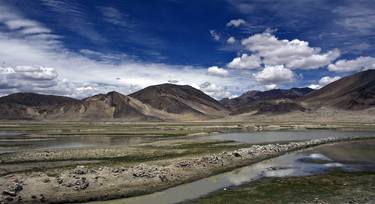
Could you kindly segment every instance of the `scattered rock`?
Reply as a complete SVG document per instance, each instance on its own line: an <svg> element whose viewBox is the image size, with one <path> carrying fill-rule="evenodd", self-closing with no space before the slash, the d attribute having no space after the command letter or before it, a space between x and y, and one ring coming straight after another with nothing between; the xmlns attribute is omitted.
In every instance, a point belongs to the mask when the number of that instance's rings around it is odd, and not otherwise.
<svg viewBox="0 0 375 204"><path fill-rule="evenodd" d="M6 200L9 201L13 201L15 199L11 197L7 197Z"/></svg>
<svg viewBox="0 0 375 204"><path fill-rule="evenodd" d="M192 162L190 161L185 160L183 161L178 162L174 165L177 167L191 167L192 166Z"/></svg>
<svg viewBox="0 0 375 204"><path fill-rule="evenodd" d="M82 190L86 189L89 185L89 183L85 177L81 177L83 178L77 179L73 184L72 182L72 186L74 186L74 189L77 190Z"/></svg>
<svg viewBox="0 0 375 204"><path fill-rule="evenodd" d="M63 178L61 177L57 177L56 179L58 183L58 184L62 184L63 182Z"/></svg>
<svg viewBox="0 0 375 204"><path fill-rule="evenodd" d="M132 175L135 177L144 177L153 178L161 174L164 171L160 168L162 167L153 166L149 166L144 164L139 164L141 165L138 165L133 168L132 169Z"/></svg>
<svg viewBox="0 0 375 204"><path fill-rule="evenodd" d="M44 195L42 194L40 194L40 198L41 196L40 201L41 202L43 203L46 202L46 199Z"/></svg>
<svg viewBox="0 0 375 204"><path fill-rule="evenodd" d="M88 173L88 169L83 166L77 166L73 171L74 174L80 175L87 174Z"/></svg>
<svg viewBox="0 0 375 204"><path fill-rule="evenodd" d="M41 181L44 183L46 183L50 182L50 179L49 178L45 178Z"/></svg>
<svg viewBox="0 0 375 204"><path fill-rule="evenodd" d="M160 175L159 177L162 182L164 182L168 181L168 180L167 176L163 175Z"/></svg>
<svg viewBox="0 0 375 204"><path fill-rule="evenodd" d="M237 152L233 152L233 156L238 157L242 157L242 155L241 154Z"/></svg>
<svg viewBox="0 0 375 204"><path fill-rule="evenodd" d="M14 197L17 195L17 192L9 190L5 190L4 189L3 194L6 195Z"/></svg>

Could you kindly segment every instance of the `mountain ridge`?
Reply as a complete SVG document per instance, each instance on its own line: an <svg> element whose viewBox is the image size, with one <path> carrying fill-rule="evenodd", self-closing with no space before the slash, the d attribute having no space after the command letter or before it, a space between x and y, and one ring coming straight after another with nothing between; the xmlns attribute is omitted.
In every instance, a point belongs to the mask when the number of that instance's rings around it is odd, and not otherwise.
<svg viewBox="0 0 375 204"><path fill-rule="evenodd" d="M187 121L219 119L232 115L251 114L255 115L264 114L284 114L292 112L312 112L321 107L330 107L339 110L362 110L375 107L375 70L368 70L344 77L318 90L307 88L276 89L265 91L249 91L236 98L216 100L199 90L187 85L163 84L150 86L128 95L124 95L118 92L112 91L105 94L99 94L82 99L78 99L62 96L31 93L15 93L0 97L0 119L11 120L71 120L94 121L98 120L145 121Z"/></svg>

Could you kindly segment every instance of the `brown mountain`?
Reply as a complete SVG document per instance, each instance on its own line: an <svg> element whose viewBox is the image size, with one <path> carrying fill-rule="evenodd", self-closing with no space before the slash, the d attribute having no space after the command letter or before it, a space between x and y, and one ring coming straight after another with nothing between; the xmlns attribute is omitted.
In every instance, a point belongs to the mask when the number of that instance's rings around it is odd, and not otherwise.
<svg viewBox="0 0 375 204"><path fill-rule="evenodd" d="M303 101L310 105L319 107L322 106L329 106L341 109L356 110L366 109L375 106L375 70L368 70L366 71L360 72L350 76L345 77L330 84L329 84L322 88L314 91L304 97Z"/></svg>
<svg viewBox="0 0 375 204"><path fill-rule="evenodd" d="M66 97L31 93L21 93L13 94L0 98L0 119L60 120L70 120L74 121L79 120L87 121L98 120L147 121L154 120L169 121L192 120L200 120L225 116L228 112L220 103L202 92L190 86L183 86L168 84L159 85L148 87L133 94L126 96L116 92L110 92L106 94L100 94L80 100Z"/></svg>
<svg viewBox="0 0 375 204"><path fill-rule="evenodd" d="M96 120L123 120L127 121L172 120L176 119L173 115L169 115L153 108L131 97L115 92L111 92L109 93L96 95L82 100L78 100L66 97L28 93L21 93L13 94L0 98L0 119L26 119L41 120L45 119L50 120L70 120L74 121L79 120L89 121Z"/></svg>
<svg viewBox="0 0 375 204"><path fill-rule="evenodd" d="M152 108L133 98L116 92L108 92L110 93L96 95L82 100L78 107L77 107L72 111L65 113L66 116L78 117L82 120L125 120L129 121L152 120L159 120L166 119L163 114L158 112L159 111L152 110Z"/></svg>
<svg viewBox="0 0 375 204"><path fill-rule="evenodd" d="M74 106L80 103L80 101L75 99L66 97L50 95L46 95L31 93L17 93L6 96L0 98L0 119L41 119L48 115L53 115L57 112L64 112L69 108Z"/></svg>
<svg viewBox="0 0 375 204"><path fill-rule="evenodd" d="M130 96L139 100L159 110L174 114L187 114L195 117L202 118L209 118L222 117L229 113L227 109L219 102L199 90L187 85L163 84L151 86L129 95Z"/></svg>
<svg viewBox="0 0 375 204"><path fill-rule="evenodd" d="M313 91L313 89L307 88L294 88L285 90L281 89L277 89L265 91L249 91L245 93L238 97L231 99L222 99L221 102L225 107L232 111L232 114L239 114L247 112L255 111L259 114L264 113L283 113L298 110L304 111L305 109L300 105L293 101Z"/></svg>
<svg viewBox="0 0 375 204"><path fill-rule="evenodd" d="M151 86L126 96L116 92L110 92L106 94L100 94L80 100L67 97L29 93L18 93L0 97L0 119L13 120L19 119L26 120L52 120L87 121L109 121L113 120L128 121L183 121L215 119L237 114L250 113L250 115L269 114L278 114L292 112L304 112L309 109L311 114L315 108L326 107L332 107L337 109L360 110L375 107L375 70L369 70L343 78L315 91L308 88L295 88L287 90L278 89L267 91L250 91L236 98L230 99L224 99L219 102L193 87L170 84L164 84Z"/></svg>

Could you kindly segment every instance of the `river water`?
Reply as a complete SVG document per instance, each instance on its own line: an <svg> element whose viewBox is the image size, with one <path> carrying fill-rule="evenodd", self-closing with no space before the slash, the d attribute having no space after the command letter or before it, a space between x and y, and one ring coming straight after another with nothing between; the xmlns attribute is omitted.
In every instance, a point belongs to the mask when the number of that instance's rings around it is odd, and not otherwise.
<svg viewBox="0 0 375 204"><path fill-rule="evenodd" d="M0 132L0 153L22 151L26 150L45 149L75 148L88 147L112 146L117 145L128 146L164 140L171 140L175 139L184 140L205 140L209 139L218 140L230 140L245 143L255 144L276 142L297 141L323 138L332 136L344 138L352 136L363 137L374 136L375 132L367 131L347 131L325 130L312 130L308 131L270 131L241 133L226 133L195 137L166 137L144 136L114 136L104 135L82 136L39 136L10 132Z"/></svg>
<svg viewBox="0 0 375 204"><path fill-rule="evenodd" d="M320 174L338 168L344 171L361 171L366 170L375 171L375 140L365 140L346 143L329 144L317 147L290 153L231 171L199 180L194 182L173 187L166 190L142 196L114 200L91 202L97 204L140 204L159 203L168 204L185 202L191 200L204 196L210 193L224 190L229 187L238 186L265 177L303 176Z"/></svg>

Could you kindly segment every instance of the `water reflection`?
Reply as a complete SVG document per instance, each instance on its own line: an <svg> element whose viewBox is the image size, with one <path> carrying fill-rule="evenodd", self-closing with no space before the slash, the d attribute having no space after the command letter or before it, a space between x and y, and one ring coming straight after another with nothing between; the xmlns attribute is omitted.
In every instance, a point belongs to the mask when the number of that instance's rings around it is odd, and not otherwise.
<svg viewBox="0 0 375 204"><path fill-rule="evenodd" d="M318 139L330 137L336 137L345 138L354 136L361 137L365 137L374 136L375 133L370 131L349 131L327 130L311 130L309 131L264 131L260 132L238 133L226 133L209 136L210 139L229 140L246 143L256 144L263 143L267 143L287 141L301 141L305 140Z"/></svg>
<svg viewBox="0 0 375 204"><path fill-rule="evenodd" d="M339 168L345 171L366 170L375 170L375 159L370 163L350 163L336 161L329 157L329 154L324 155L321 150L326 150L326 146L323 147L305 150L287 154L276 158L271 159L245 167L237 169L233 171L217 175L190 183L171 188L163 191L143 196L107 201L93 202L96 203L105 204L130 203L135 204L158 203L162 203L166 204L171 203L178 203L193 199L195 199L208 194L212 192L219 191L232 186L237 186L264 177L305 176L319 174L335 168ZM339 161L351 154L356 154L363 150L362 146L371 145L375 145L375 141L367 141L363 142L344 143L359 151L346 152L339 157L337 157ZM342 147L342 144L329 145L330 152L335 152ZM318 161L324 158L326 162L322 164ZM301 158L310 158L310 160L304 160ZM371 149L373 153L375 153L375 149Z"/></svg>
<svg viewBox="0 0 375 204"><path fill-rule="evenodd" d="M205 140L209 139L218 140L231 140L244 143L253 143L251 144L267 143L285 141L292 141L316 139L333 136L338 137L362 136L366 137L375 135L375 132L357 131L346 131L324 130L314 130L310 131L269 131L261 132L239 133L226 133L208 136L192 137L166 137L144 136L111 135L95 135L81 136L77 135L69 136L42 136L38 137L34 135L33 136L21 133L1 132L0 130L0 153L36 149L50 149L65 148L96 147L120 145L128 146L147 143L156 141L177 139L188 140Z"/></svg>

